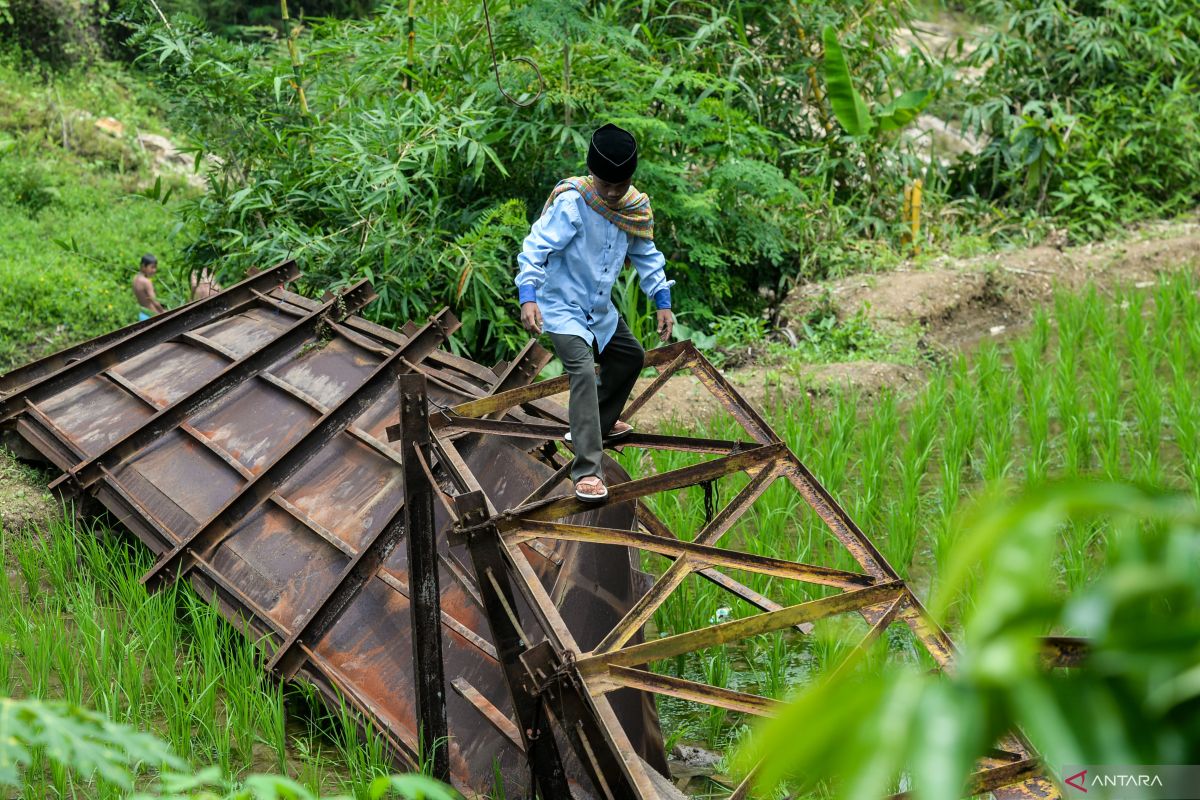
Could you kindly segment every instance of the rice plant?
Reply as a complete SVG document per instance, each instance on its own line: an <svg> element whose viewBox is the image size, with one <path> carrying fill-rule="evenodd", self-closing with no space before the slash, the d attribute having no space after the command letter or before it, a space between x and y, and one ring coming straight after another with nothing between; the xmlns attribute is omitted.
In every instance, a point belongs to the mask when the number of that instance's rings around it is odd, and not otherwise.
<svg viewBox="0 0 1200 800"><path fill-rule="evenodd" d="M1136 436L1136 457L1132 466L1138 478L1147 483L1157 483L1161 478L1160 449L1163 415L1162 396L1158 390L1157 376L1161 350L1155 335L1156 328L1148 324L1145 293L1135 290L1125 292L1122 308L1122 328L1134 390L1132 394L1133 426ZM1168 301L1157 305L1168 306Z"/></svg>
<svg viewBox="0 0 1200 800"><path fill-rule="evenodd" d="M1010 371L1004 368L999 348L990 342L982 346L976 356L976 379L980 388L982 435L981 447L982 457L981 475L985 482L994 482L1005 480L1013 463L1015 390Z"/></svg>
<svg viewBox="0 0 1200 800"><path fill-rule="evenodd" d="M1200 494L1200 394L1193 389L1200 356L1200 306L1195 277L1180 274L1150 289L1130 289L1110 298L1090 288L1077 295L1059 294L1052 308L1037 310L1027 333L1008 344L989 344L934 371L925 387L910 397L888 394L870 400L848 392L817 402L808 397L773 410L768 418L788 444L848 509L893 565L920 590L961 533L961 507L988 489L1003 493L1015 480L1031 486L1068 478L1136 479L1161 488L1185 488ZM858 567L789 486L778 484L759 498L736 545L753 552L853 569ZM820 623L813 635L781 633L729 650L728 660L753 674L756 690L772 697L836 662L848 632ZM1104 562L1110 527L1079 521L1063 527L1055 568L1062 591L1086 588ZM660 630L675 632L709 623L720 606L742 607L717 588L699 579L686 582L655 618ZM781 603L802 602L825 591L800 583L738 574L753 587ZM668 725L684 720L706 741L715 735L720 717L684 703L660 706ZM672 524L698 524L701 493L697 490L657 504ZM624 461L634 475L684 464L682 456L657 455ZM710 662L682 657L654 668L695 679L714 667ZM737 433L726 421L694 430L700 435L730 437ZM910 661L926 658L910 643L893 649ZM962 613L974 604L969 590L960 599ZM665 559L646 562L654 572L663 568Z"/></svg>
<svg viewBox="0 0 1200 800"><path fill-rule="evenodd" d="M1126 406L1128 401L1122 378L1122 362L1118 354L1116 332L1111 324L1097 315L1089 329L1090 343L1085 356L1085 364L1090 376L1091 391L1096 419L1098 456L1102 475L1109 480L1117 480L1121 476L1123 451L1122 439Z"/></svg>
<svg viewBox="0 0 1200 800"><path fill-rule="evenodd" d="M702 658L704 680L708 685L723 688L728 688L732 671L728 653L724 647L714 648L708 655ZM705 730L706 740L709 747L714 749L720 745L727 726L729 713L725 709L713 706L706 707Z"/></svg>
<svg viewBox="0 0 1200 800"><path fill-rule="evenodd" d="M1013 361L1023 397L1027 455L1024 475L1026 484L1031 486L1040 484L1046 480L1049 468L1050 448L1050 419L1051 385L1048 374L1043 368L1044 344L1035 335L1015 344L1012 350ZM1047 318L1043 312L1040 316L1043 321Z"/></svg>
<svg viewBox="0 0 1200 800"><path fill-rule="evenodd" d="M1081 369L1086 317L1086 307L1080 298L1061 291L1055 298L1055 312L1058 334L1058 344L1053 383L1053 396L1061 429L1058 446L1063 466L1063 474L1067 477L1078 477L1088 469L1090 450L1090 434Z"/></svg>
<svg viewBox="0 0 1200 800"><path fill-rule="evenodd" d="M162 735L174 752L195 763L213 764L233 780L253 767L260 770L266 753L281 773L303 762L307 782L324 792L341 790L354 795L366 786L368 777L391 771L378 740L352 740L343 751L320 743L325 736L318 731L313 751L321 755L307 764L295 757L296 746L287 740L284 689L263 670L263 654L187 585L173 584L150 596L138 580L151 561L149 555L98 525L87 527L66 516L45 530L0 538L0 560L5 568L0 584L0 695L24 698L56 698L99 711L107 718ZM66 797L115 798L126 795L114 787L81 780L58 765L38 761L28 769L24 798ZM357 761L350 767L342 753L354 751Z"/></svg>
<svg viewBox="0 0 1200 800"><path fill-rule="evenodd" d="M890 505L886 537L882 543L883 552L896 569L904 576L915 554L921 530L920 524L922 491L934 449L937 433L943 420L946 386L945 374L939 372L932 377L925 391L914 401L909 417L908 434L903 448L894 464L897 475L896 498Z"/></svg>
<svg viewBox="0 0 1200 800"><path fill-rule="evenodd" d="M1172 380L1170 389L1173 429L1181 463L1181 470L1193 492L1200 496L1200 399L1197 395L1194 376L1192 372L1193 358L1185 344L1185 336L1177 334L1172 338L1171 359L1171 372Z"/></svg>
<svg viewBox="0 0 1200 800"><path fill-rule="evenodd" d="M940 561L953 542L955 533L954 516L962 491L962 479L975 445L979 408L978 393L973 385L969 364L965 358L959 356L950 372L952 398L947 428L942 444L942 458L938 468L941 480L937 506L939 510L932 547L935 561Z"/></svg>

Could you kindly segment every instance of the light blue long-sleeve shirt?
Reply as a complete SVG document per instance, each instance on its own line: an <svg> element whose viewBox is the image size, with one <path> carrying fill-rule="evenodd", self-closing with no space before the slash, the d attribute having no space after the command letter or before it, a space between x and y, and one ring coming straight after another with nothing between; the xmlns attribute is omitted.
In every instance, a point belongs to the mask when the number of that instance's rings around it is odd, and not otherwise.
<svg viewBox="0 0 1200 800"><path fill-rule="evenodd" d="M518 257L519 270L515 280L521 303L536 301L542 314L544 331L577 335L595 344L601 352L615 333L619 316L611 298L612 287L628 256L638 273L642 290L654 300L657 308L671 308L670 288L675 282L667 280L664 269L665 259L651 240L629 235L589 207L579 192L565 191L533 225Z"/></svg>

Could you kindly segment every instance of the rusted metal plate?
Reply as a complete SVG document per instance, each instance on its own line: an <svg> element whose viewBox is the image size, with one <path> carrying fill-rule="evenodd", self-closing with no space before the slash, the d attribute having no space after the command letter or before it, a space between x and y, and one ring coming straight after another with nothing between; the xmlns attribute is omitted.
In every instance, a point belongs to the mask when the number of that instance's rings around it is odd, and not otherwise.
<svg viewBox="0 0 1200 800"><path fill-rule="evenodd" d="M502 375L436 348L446 330L411 325L401 334L350 316L296 332L297 321L322 308L320 304L259 281L229 297L164 318L159 326L142 325L19 371L3 401L15 411L8 424L47 458L66 471L88 463L96 478L85 487L160 557L194 541L198 547L176 566L229 617L244 617L270 650L278 649L339 586L355 556L401 513L404 500L399 449L387 443L386 429L399 421L395 380L290 470L281 468L327 415L355 399L394 353L412 344L411 358L392 359L427 373L431 402L447 407L520 386L538 371L546 355L532 347ZM343 696L410 764L417 750L406 549L398 546L322 637L294 644L303 657L300 671L333 702ZM499 765L509 796L525 796L529 778L521 746L497 715L512 719L511 701L496 658L463 546L451 547L443 534L438 541L446 679L465 690L446 692L453 782L470 793L491 791L495 765ZM527 551L537 576L580 641L593 643L626 614L639 592L637 573L626 548L550 540ZM496 507L518 506L560 468L528 452L529 440L466 434L457 440L464 461ZM624 689L611 694L618 716L642 757L665 770L657 716L647 694ZM286 353L209 401L202 391L229 367L270 345L292 329ZM576 524L629 530L636 524L633 505L626 502L571 517ZM542 400L508 414L509 421L565 420L562 410ZM145 427L153 415L198 392L195 410L157 429ZM111 448L134 430L145 444L127 456ZM435 528L444 534L450 524L444 507L434 504ZM610 459L606 464L613 480L629 480Z"/></svg>
<svg viewBox="0 0 1200 800"><path fill-rule="evenodd" d="M526 796L536 782L543 796L577 795L646 800L663 796L652 774L667 771L652 692L752 714L771 714L777 704L767 698L646 671L645 664L790 626L807 633L813 620L835 614L859 614L870 627L861 650L893 623L907 625L943 669L953 668L954 645L854 521L756 411L689 342L675 343L646 354L661 375L624 410L630 418L680 369L690 369L742 427L749 440L632 434L620 446L715 454L716 458L633 481L611 458L605 460L609 497L591 505L575 500L557 444L566 429L566 414L548 398L567 387L564 377L529 385L549 355L532 343L495 371L438 349L458 323L446 311L398 333L346 314L374 297L365 281L318 303L276 287L269 295L250 280L211 301L19 370L2 399L1 418L68 475L56 483L62 491L90 491L160 557L145 579L151 587L181 575L231 618L244 618L270 652L270 665L284 679L302 674L332 703L346 702L380 734L401 762L417 761L419 709L445 705L451 779L468 794L489 792L497 768L510 795ZM791 485L862 571L795 562L730 548L748 545L736 526L758 498L776 481ZM640 629L692 572L704 577L765 612L643 643ZM1014 730L977 767L971 788L1002 798L1056 797L1029 743ZM651 494L716 482L739 473L749 480L721 509L707 509L705 527L683 541L640 502ZM724 574L731 569L815 585L807 600L784 606ZM416 636L426 664L439 619L447 690L413 680ZM421 386L433 413L406 436L399 423L399 381ZM424 578L410 587L409 547L397 547L410 512L432 523L436 553L412 541L415 562ZM1078 664L1086 655L1085 642L1055 639L1046 643L1048 660ZM636 570L635 547L674 561L656 582ZM414 507L405 509L405 480L416 486ZM421 621L415 635L409 597L416 595ZM421 463L402 469L402 449Z"/></svg>

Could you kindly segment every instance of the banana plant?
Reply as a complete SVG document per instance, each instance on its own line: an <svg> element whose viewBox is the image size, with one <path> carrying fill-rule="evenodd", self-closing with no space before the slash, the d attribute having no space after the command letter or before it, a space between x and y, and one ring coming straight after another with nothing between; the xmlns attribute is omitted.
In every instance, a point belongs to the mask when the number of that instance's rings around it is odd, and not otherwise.
<svg viewBox="0 0 1200 800"><path fill-rule="evenodd" d="M824 55L824 66L827 94L835 116L842 127L849 135L857 137L869 136L901 129L910 123L932 100L932 92L926 88L906 91L883 106L876 104L874 109L870 108L855 86L835 29L831 24L823 29Z"/></svg>

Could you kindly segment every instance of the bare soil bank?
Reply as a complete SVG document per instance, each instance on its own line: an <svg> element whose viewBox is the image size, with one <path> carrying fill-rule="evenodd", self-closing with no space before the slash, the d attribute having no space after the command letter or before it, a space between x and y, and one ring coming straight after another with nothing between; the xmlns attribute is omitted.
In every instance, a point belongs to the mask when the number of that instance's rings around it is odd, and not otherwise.
<svg viewBox="0 0 1200 800"><path fill-rule="evenodd" d="M902 391L922 386L929 366L961 352L969 352L986 339L1010 337L1021 332L1030 323L1035 309L1051 303L1056 289L1081 290L1090 283L1106 294L1127 286L1149 288L1160 274L1200 268L1200 217L1182 221L1152 223L1131 231L1121 240L1062 248L1051 244L960 260L942 258L923 268L853 276L799 286L786 300L780 324L794 326L819 304L830 306L841 320L862 312L874 328L896 341L896 353L917 351L921 355L916 364L884 360L794 365L788 369L754 364L727 371L728 377L751 402L762 407L794 403L844 387L868 397L887 387ZM720 408L703 387L688 375L672 379L656 398L636 418L642 428L659 428L672 419L685 424L718 413Z"/></svg>

